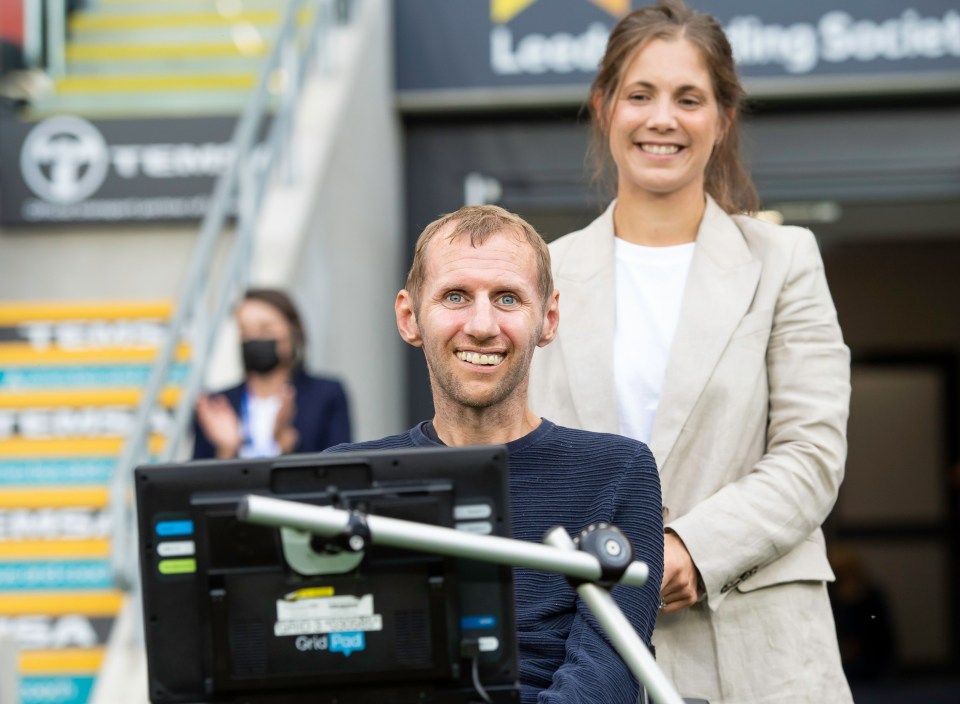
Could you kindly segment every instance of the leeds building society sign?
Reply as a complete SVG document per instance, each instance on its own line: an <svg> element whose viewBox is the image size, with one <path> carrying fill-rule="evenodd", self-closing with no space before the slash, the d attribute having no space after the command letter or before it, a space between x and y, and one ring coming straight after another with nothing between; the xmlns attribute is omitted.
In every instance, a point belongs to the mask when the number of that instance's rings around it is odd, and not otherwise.
<svg viewBox="0 0 960 704"><path fill-rule="evenodd" d="M56 116L34 123L23 123L7 117L3 122L4 137L0 146L3 186L0 195L0 223L9 224L199 219L205 213L215 180L234 160L229 138L236 123L234 118L207 118L191 120L114 120L95 122L76 116Z"/></svg>
<svg viewBox="0 0 960 704"><path fill-rule="evenodd" d="M647 1L625 0L419 0L396 3L397 84L402 108L451 107L481 99L489 103L559 99L582 100L604 50L609 31L621 15ZM741 73L754 93L803 94L845 89L852 85L881 94L889 90L960 90L960 9L955 0L807 0L801 3L773 2L769 0L688 0L688 5L715 15L723 24L732 43Z"/></svg>

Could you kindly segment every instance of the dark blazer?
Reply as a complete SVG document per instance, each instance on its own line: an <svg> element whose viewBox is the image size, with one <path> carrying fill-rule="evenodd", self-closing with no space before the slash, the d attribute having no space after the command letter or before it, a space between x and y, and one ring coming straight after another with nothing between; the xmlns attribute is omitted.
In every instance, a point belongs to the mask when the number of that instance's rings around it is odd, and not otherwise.
<svg viewBox="0 0 960 704"><path fill-rule="evenodd" d="M294 452L318 452L334 445L351 441L349 414L346 394L340 382L333 379L311 376L299 371L292 380L295 391L296 414L293 423L300 436ZM215 449L194 420L194 431L195 437L193 459L206 459L215 457ZM226 397L240 418L245 383L217 393Z"/></svg>

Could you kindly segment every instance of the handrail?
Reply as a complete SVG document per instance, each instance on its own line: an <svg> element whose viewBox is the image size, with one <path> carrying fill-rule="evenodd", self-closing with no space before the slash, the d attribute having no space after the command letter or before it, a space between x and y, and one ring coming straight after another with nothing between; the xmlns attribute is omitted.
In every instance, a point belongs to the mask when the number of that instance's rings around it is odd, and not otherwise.
<svg viewBox="0 0 960 704"><path fill-rule="evenodd" d="M18 650L16 641L12 633L0 631L0 704L18 704L20 700L19 693Z"/></svg>
<svg viewBox="0 0 960 704"><path fill-rule="evenodd" d="M67 10L66 5L66 0L46 0L46 65L48 74L54 78L59 78L65 75L66 71L65 66L66 60L65 55Z"/></svg>
<svg viewBox="0 0 960 704"><path fill-rule="evenodd" d="M263 67L255 89L236 126L231 140L235 158L218 179L177 300L165 341L152 368L130 433L127 437L111 483L111 509L113 520L112 569L118 586L129 589L136 584L135 515L132 494L132 470L136 465L150 460L148 449L152 427L150 422L161 392L172 376L175 352L183 339L191 341L191 365L174 412L173 424L167 430L165 447L159 458L163 462L173 461L189 426L216 334L250 275L255 230L267 186L277 165L289 161L277 157L289 149L292 120L310 66L316 65L318 52L330 50L329 42L321 44L320 39L341 16L333 11L333 3L343 0L289 0L278 36ZM212 260L220 239L229 232L228 219L232 203L238 203L237 228L216 288L210 280ZM284 92L263 146L256 144L270 106L270 85L278 71L285 71ZM313 11L304 42L298 17L311 7ZM349 11L360 0L348 0Z"/></svg>

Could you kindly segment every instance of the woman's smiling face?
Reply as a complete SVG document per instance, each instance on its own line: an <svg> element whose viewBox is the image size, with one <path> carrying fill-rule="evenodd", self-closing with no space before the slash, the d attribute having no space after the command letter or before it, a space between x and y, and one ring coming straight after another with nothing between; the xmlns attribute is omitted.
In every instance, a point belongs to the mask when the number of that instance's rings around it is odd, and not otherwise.
<svg viewBox="0 0 960 704"><path fill-rule="evenodd" d="M679 38L674 40L655 39L639 50L631 59L610 105L606 106L606 129L609 148L618 170L618 192L621 197L632 195L671 196L677 194L703 193L705 174L715 144L722 138L725 121L715 96L709 71L700 51L686 39Z"/></svg>

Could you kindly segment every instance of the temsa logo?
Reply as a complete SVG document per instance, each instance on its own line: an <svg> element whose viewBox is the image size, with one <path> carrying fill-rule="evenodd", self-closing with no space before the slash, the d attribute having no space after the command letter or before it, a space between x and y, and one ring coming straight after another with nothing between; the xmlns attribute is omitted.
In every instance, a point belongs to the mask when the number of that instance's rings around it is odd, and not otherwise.
<svg viewBox="0 0 960 704"><path fill-rule="evenodd" d="M101 133L89 121L73 116L61 116L44 120L32 129L24 142L20 156L21 172L28 187L40 198L51 203L70 204L82 201L97 191L103 183L109 166L109 150Z"/></svg>

